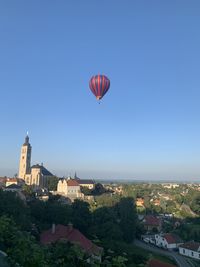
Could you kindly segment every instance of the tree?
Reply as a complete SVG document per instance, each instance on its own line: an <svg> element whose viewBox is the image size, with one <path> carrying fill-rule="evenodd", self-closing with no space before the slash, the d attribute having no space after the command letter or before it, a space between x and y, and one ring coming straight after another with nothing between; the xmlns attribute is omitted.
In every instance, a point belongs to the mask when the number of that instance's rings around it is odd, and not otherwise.
<svg viewBox="0 0 200 267"><path fill-rule="evenodd" d="M127 266L126 263L128 261L127 258L120 256L116 256L118 257L114 257L112 260L112 262L111 266L114 267L126 267Z"/></svg>
<svg viewBox="0 0 200 267"><path fill-rule="evenodd" d="M88 203L81 200L76 199L73 203L72 206L72 221L75 227L75 228L79 229L82 233L86 234L88 233L88 229L91 224L91 214L89 209L89 205Z"/></svg>
<svg viewBox="0 0 200 267"><path fill-rule="evenodd" d="M48 177L47 182L47 189L50 191L56 191L57 189L58 179L59 181L58 177L54 176L50 177Z"/></svg>
<svg viewBox="0 0 200 267"><path fill-rule="evenodd" d="M20 199L20 197L14 192L7 192L0 190L0 200L1 198L0 205L0 214L2 215L6 215L12 217L16 221L14 222L19 223L22 229L27 230L29 229L31 224L30 219L30 213L28 208L24 201Z"/></svg>
<svg viewBox="0 0 200 267"><path fill-rule="evenodd" d="M107 192L107 190L105 189L101 183L97 183L96 185L95 183L95 187L92 191L92 195L101 195Z"/></svg>
<svg viewBox="0 0 200 267"><path fill-rule="evenodd" d="M87 263L85 262L86 258L86 256L84 252L77 246L75 246L67 242L57 242L53 244L46 248L46 260L48 261L49 267L75 267L79 266L82 267L86 267Z"/></svg>
<svg viewBox="0 0 200 267"><path fill-rule="evenodd" d="M42 248L36 243L34 238L28 233L20 230L12 219L7 217L8 216L1 216L0 219L0 248L7 253L10 262L12 266L16 266L17 263L21 266L26 267L31 267L42 266L47 267L47 266Z"/></svg>
<svg viewBox="0 0 200 267"><path fill-rule="evenodd" d="M191 205L191 209L195 212L200 214L200 194L196 195L195 195L192 201Z"/></svg>
<svg viewBox="0 0 200 267"><path fill-rule="evenodd" d="M124 239L127 242L132 242L135 236L136 224L136 210L133 198L122 198L118 204L116 206L116 211L117 211L120 228L122 230Z"/></svg>

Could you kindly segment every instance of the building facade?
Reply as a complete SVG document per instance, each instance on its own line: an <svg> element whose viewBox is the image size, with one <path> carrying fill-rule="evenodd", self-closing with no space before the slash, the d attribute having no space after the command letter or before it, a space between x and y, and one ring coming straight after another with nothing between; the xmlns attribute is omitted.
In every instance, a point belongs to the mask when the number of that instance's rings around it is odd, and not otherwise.
<svg viewBox="0 0 200 267"><path fill-rule="evenodd" d="M33 165L31 168L31 154L32 148L29 142L29 138L28 134L25 138L25 142L22 146L21 150L19 168L19 175L18 173L19 178L23 179L27 185L31 185L37 187L45 188L47 185L48 179L51 179L54 175L46 169L43 165L44 164L39 164Z"/></svg>
<svg viewBox="0 0 200 267"><path fill-rule="evenodd" d="M25 179L26 174L29 174L31 171L31 152L32 148L29 142L29 138L28 134L25 138L25 143L22 145L20 158L19 171L18 177L24 179Z"/></svg>
<svg viewBox="0 0 200 267"><path fill-rule="evenodd" d="M178 248L182 243L183 245L183 242L177 235L169 233L165 233L167 234L159 234L161 235L157 234L155 236L155 242L156 246L171 250L174 249Z"/></svg>
<svg viewBox="0 0 200 267"><path fill-rule="evenodd" d="M81 192L79 183L74 179L70 179L70 178L68 179L61 179L58 181L57 188L57 193L61 195L65 196L73 200L77 198L83 198L84 196Z"/></svg>
<svg viewBox="0 0 200 267"><path fill-rule="evenodd" d="M179 247L179 253L182 255L190 257L196 259L200 260L200 243L192 241L193 242L189 242L184 244Z"/></svg>

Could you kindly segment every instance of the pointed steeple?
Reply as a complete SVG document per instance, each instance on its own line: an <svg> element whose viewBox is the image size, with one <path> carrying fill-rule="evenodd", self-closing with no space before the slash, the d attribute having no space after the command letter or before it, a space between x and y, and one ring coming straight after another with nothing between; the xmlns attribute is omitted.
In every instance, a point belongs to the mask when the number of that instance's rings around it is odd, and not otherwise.
<svg viewBox="0 0 200 267"><path fill-rule="evenodd" d="M28 132L25 138L25 143L22 145L20 158L19 173L19 178L25 179L26 175L26 174L30 174L31 168L31 146L29 142L29 139Z"/></svg>
<svg viewBox="0 0 200 267"><path fill-rule="evenodd" d="M27 134L25 138L25 142L24 145L31 145L29 144L29 140L28 131Z"/></svg>
<svg viewBox="0 0 200 267"><path fill-rule="evenodd" d="M74 178L75 179L77 179L77 175L75 171Z"/></svg>

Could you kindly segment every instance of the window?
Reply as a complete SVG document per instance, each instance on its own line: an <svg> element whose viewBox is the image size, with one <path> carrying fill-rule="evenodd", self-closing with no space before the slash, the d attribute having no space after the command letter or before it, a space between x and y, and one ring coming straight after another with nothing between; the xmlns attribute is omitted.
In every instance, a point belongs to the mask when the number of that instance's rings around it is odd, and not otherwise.
<svg viewBox="0 0 200 267"><path fill-rule="evenodd" d="M183 249L183 254L185 254L185 249Z"/></svg>
<svg viewBox="0 0 200 267"><path fill-rule="evenodd" d="M191 255L194 256L194 254L195 253L191 252Z"/></svg>

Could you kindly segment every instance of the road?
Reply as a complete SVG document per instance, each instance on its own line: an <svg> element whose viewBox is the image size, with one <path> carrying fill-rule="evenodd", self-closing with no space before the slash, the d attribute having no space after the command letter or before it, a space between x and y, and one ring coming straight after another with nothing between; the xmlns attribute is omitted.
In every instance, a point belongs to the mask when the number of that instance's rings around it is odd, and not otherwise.
<svg viewBox="0 0 200 267"><path fill-rule="evenodd" d="M168 251L161 249L149 244L143 242L139 240L135 240L134 242L134 246L135 245L149 251L162 255L172 258L175 260L179 267L194 267L194 266L190 260L173 251Z"/></svg>

